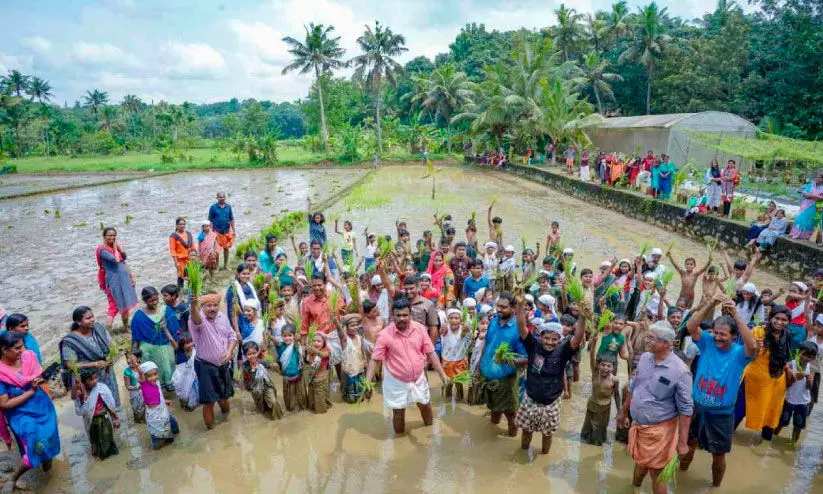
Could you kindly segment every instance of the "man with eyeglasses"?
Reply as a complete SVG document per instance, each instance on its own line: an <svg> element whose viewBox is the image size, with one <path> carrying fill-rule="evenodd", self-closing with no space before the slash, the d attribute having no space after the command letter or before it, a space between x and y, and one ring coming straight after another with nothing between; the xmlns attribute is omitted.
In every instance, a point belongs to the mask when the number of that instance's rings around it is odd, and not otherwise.
<svg viewBox="0 0 823 494"><path fill-rule="evenodd" d="M688 437L690 423L693 412L692 387L693 381L688 366L672 352L675 333L670 325L655 324L649 329L650 350L642 354L637 365L637 374L629 390L628 396L617 418L619 425L629 428L627 413L630 409L633 421L630 425L628 450L635 462L633 485L639 488L647 472L651 475L654 494L664 494L667 490L666 484L660 481L658 476L667 463L677 454L684 456L689 452Z"/></svg>
<svg viewBox="0 0 823 494"><path fill-rule="evenodd" d="M515 300L513 294L508 291L503 291L500 295L496 303L497 314L492 318L486 336L486 341L480 363L480 370L483 381L481 388L488 407L491 412L491 423L496 425L500 423L502 416L506 416L508 427L508 435L513 438L517 433L517 427L515 423L515 415L518 405L517 394L517 368L527 363L526 351L521 341L515 316ZM523 357L504 362L497 362L494 355L502 344L508 344L510 351Z"/></svg>

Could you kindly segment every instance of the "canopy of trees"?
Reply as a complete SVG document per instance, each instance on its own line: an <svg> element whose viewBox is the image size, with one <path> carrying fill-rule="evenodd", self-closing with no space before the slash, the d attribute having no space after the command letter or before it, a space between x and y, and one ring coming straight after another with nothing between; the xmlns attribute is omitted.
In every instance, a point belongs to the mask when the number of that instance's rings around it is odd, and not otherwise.
<svg viewBox="0 0 823 494"><path fill-rule="evenodd" d="M774 135L813 140L823 138L823 8L818 0L751 0L757 11L746 14L733 0L719 0L716 9L698 19L680 19L653 2L632 12L622 0L606 11L583 13L562 4L553 14L554 24L535 31L495 31L474 23L466 24L445 52L431 60L418 56L402 66L396 59L406 50L404 36L379 23L366 27L358 40L359 53L345 54L331 26L310 24L298 38L286 37L293 60L284 70L311 74L315 79L306 100L280 103L250 100L197 105L142 101L132 94L115 103L103 90L91 89L74 106L54 106L51 83L13 70L2 78L0 96L0 150L13 156L120 152L131 149L152 150L195 143L201 138L303 138L304 146L357 159L364 153L378 153L393 149L453 151L471 143L476 149L502 145L541 146L548 140L586 146L584 128L603 116L719 110L740 114ZM334 73L348 66L355 70L352 78L339 77Z"/></svg>

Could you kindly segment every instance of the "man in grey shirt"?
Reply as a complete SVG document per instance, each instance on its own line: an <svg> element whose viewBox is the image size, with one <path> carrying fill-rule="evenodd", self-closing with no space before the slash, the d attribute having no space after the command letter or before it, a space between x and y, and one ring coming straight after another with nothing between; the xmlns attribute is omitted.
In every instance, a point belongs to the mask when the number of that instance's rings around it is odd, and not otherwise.
<svg viewBox="0 0 823 494"><path fill-rule="evenodd" d="M410 275L405 278L402 284L402 292L411 303L411 319L425 326L431 338L432 344L435 344L438 335L439 327L439 319L437 313L437 309L431 301L421 296L420 291L420 284L418 275ZM400 290L392 283L385 270L383 261L376 262L376 271L380 277L384 286L390 297L393 301Z"/></svg>
<svg viewBox="0 0 823 494"><path fill-rule="evenodd" d="M625 427L629 427L628 411L633 420L629 434L629 451L636 464L633 477L633 485L639 488L647 472L652 476L653 493L662 494L667 492L666 484L658 480L659 473L676 454L685 455L689 450L687 442L690 422L693 411L692 388L692 378L688 367L671 351L676 332L669 326L657 325L649 330L654 339L650 351L642 354L638 363L636 376L629 390L629 395L616 419Z"/></svg>

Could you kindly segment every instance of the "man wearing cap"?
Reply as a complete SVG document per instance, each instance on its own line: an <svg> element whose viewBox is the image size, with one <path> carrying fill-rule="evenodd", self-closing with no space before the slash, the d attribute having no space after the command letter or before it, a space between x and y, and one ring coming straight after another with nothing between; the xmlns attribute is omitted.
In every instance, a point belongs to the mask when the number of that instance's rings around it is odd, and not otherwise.
<svg viewBox="0 0 823 494"><path fill-rule="evenodd" d="M688 331L700 352L693 386L694 414L689 433L689 452L680 458L680 469L684 471L688 469L698 446L712 455L712 474L714 487L720 487L726 468L725 455L731 451L735 420L734 411L741 380L746 367L754 358L757 352L755 340L733 300L720 293L715 296L706 307L688 321L686 325ZM717 305L723 303L724 314L712 322L713 333L700 329L700 322L713 317ZM743 345L734 342L739 332Z"/></svg>
<svg viewBox="0 0 823 494"><path fill-rule="evenodd" d="M664 254L660 248L651 249L649 258L645 260L645 265L643 271L644 274L651 272L655 279L659 279L660 275L666 270L666 267L660 263Z"/></svg>
<svg viewBox="0 0 823 494"><path fill-rule="evenodd" d="M232 380L231 364L238 342L236 335L226 315L218 310L221 297L213 291L192 300L191 317L189 321L189 330L197 350L194 365L199 387L199 402L203 407L203 419L208 430L214 428L214 403L218 403L223 414L228 415L230 408L228 399L234 395Z"/></svg>
<svg viewBox="0 0 823 494"><path fill-rule="evenodd" d="M217 243L223 251L224 257L224 264L222 269L227 269L229 251L233 244L233 240L236 234L235 224L231 206L226 201L226 193L221 191L216 194L217 202L210 207L208 214L208 218L217 236Z"/></svg>
<svg viewBox="0 0 823 494"><path fill-rule="evenodd" d="M522 366L527 362L526 355L526 350L523 346L515 317L514 297L511 292L503 291L496 302L497 314L491 319L485 340L486 341L480 363L480 370L482 379L481 388L487 405L491 413L491 423L496 425L500 423L502 415L506 416L508 427L508 435L512 437L516 436L517 428L515 421L515 414L518 405L517 396L517 366ZM522 358L507 362L498 362L495 358L495 354L502 344L507 344L511 352L522 356Z"/></svg>
<svg viewBox="0 0 823 494"><path fill-rule="evenodd" d="M426 360L439 375L444 386L449 382L435 352L432 342L426 333L426 328L412 320L409 299L399 298L393 302L393 323L380 332L366 372L366 382L373 382L378 366L383 363L383 400L386 407L392 409L394 431L399 434L405 431L405 409L412 403L417 405L426 426L431 425L433 420L429 387L425 371ZM370 399L371 391L366 389L366 397Z"/></svg>
<svg viewBox="0 0 823 494"><path fill-rule="evenodd" d="M558 429L564 385L563 381L566 366L584 341L585 331L585 318L591 319L591 313L586 314L578 320L573 337L563 339L562 326L556 322L544 323L538 320L537 335L530 333L527 322L528 310L525 304L520 304L517 309L517 324L519 337L527 356L526 392L520 405L515 420L516 426L522 429L521 448L528 451L534 432L542 432L542 454L548 454L551 446L552 436Z"/></svg>
<svg viewBox="0 0 823 494"><path fill-rule="evenodd" d="M492 241L484 243L484 252L482 258L483 268L483 272L489 283L489 286L493 286L495 282L500 260L497 255L498 244Z"/></svg>
<svg viewBox="0 0 823 494"><path fill-rule="evenodd" d="M693 412L692 389L692 377L687 366L672 351L675 333L668 323L663 324L657 323L650 328L651 350L642 354L637 365L637 373L617 419L623 427L630 427L628 450L635 462L633 485L639 488L647 472L652 476L653 493L664 494L668 488L658 477L660 472L676 454L683 456L689 452L688 439L689 426ZM626 414L630 409L633 420L630 425Z"/></svg>
<svg viewBox="0 0 823 494"><path fill-rule="evenodd" d="M368 293L368 298L376 305L381 318L385 321L388 321L390 312L389 307L389 296L388 292L384 286L380 275L376 274L370 278L370 287Z"/></svg>

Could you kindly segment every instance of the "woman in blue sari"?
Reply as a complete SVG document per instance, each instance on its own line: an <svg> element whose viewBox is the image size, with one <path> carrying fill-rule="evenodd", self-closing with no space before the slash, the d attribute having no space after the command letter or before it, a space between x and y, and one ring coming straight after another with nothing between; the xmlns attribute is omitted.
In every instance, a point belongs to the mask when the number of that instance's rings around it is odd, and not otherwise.
<svg viewBox="0 0 823 494"><path fill-rule="evenodd" d="M157 365L160 375L160 384L167 391L174 391L172 376L176 366L175 353L179 332L179 323L173 308L160 304L158 291L153 287L149 286L142 288L141 295L145 306L136 312L131 320L132 346L142 351L142 358L144 362L153 362Z"/></svg>
<svg viewBox="0 0 823 494"><path fill-rule="evenodd" d="M45 382L41 376L42 370L33 351L25 349L23 342L24 337L19 333L9 331L0 336L0 406L17 441L22 463L15 471L10 481L13 485L22 474L32 468L42 465L45 472L51 468L52 459L60 454L60 442L57 424L57 416L55 408L48 394L40 386Z"/></svg>
<svg viewBox="0 0 823 494"><path fill-rule="evenodd" d="M818 210L818 205L823 203L823 171L815 177L814 181L806 185L803 189L801 194L804 200L801 204L800 211L794 221L790 234L790 238L801 239L810 239L814 230L820 223L820 218Z"/></svg>
<svg viewBox="0 0 823 494"><path fill-rule="evenodd" d="M670 161L667 155L662 155L662 161L658 168L659 177L658 178L658 183L659 197L664 200L670 199L672 194L674 175L677 169L674 163Z"/></svg>

